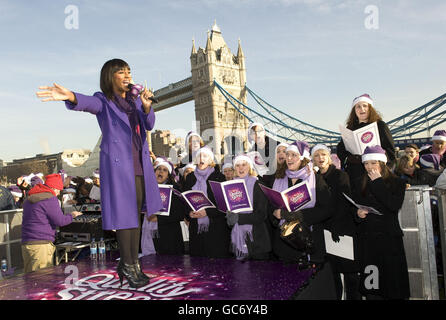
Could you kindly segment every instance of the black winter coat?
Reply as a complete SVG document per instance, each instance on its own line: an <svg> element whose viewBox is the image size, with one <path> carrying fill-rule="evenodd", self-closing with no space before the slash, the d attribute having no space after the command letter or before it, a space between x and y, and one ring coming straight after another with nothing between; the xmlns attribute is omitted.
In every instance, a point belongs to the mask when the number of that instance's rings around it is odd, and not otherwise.
<svg viewBox="0 0 446 320"><path fill-rule="evenodd" d="M331 205L331 195L329 189L322 176L316 174L316 202L315 207L299 210L303 217L303 222L308 226L312 226L312 236L314 244L314 251L310 256L310 261L317 263L323 262L325 258L325 243L323 230L325 225L326 220L330 218L332 214ZM273 215L274 208L271 205L269 211L269 216L274 226L272 243L273 247L273 252L280 260L288 262L297 262L305 253L298 251L280 238L280 228L279 224L280 220ZM288 187L294 186L290 177L288 180ZM298 179L295 183L299 183L303 180Z"/></svg>
<svg viewBox="0 0 446 320"><path fill-rule="evenodd" d="M156 252L160 254L184 254L184 242L180 222L184 220L188 212L186 203L176 195L173 192L172 196L171 205L169 216L163 216L159 215L157 216L158 230L158 238L153 239ZM174 185L174 189L180 191L179 185Z"/></svg>
<svg viewBox="0 0 446 320"><path fill-rule="evenodd" d="M432 168L427 168L423 169L419 168L416 168L412 176L404 174L403 174L399 177L404 180L407 184L414 185L428 185L432 187L435 185L438 178L441 175L442 171L440 170L436 170Z"/></svg>
<svg viewBox="0 0 446 320"><path fill-rule="evenodd" d="M353 155L348 151L346 149L343 140L341 139L337 146L337 154L341 162L341 167L349 174L351 188L355 189L360 187L360 180L365 172L365 170L361 160L361 155ZM395 154L394 142L392 136L388 127L384 121L380 120L377 123L379 133L381 146L386 152L387 160L387 166L392 169L395 164L396 159ZM371 123L358 123L350 130L356 130L370 124Z"/></svg>
<svg viewBox="0 0 446 320"><path fill-rule="evenodd" d="M252 226L253 241L248 240L247 242L249 257L247 258L254 259L264 260L269 258L269 254L271 251L271 240L266 223L268 216L268 200L261 189L258 181L254 184L253 199L253 212L249 214L239 214L238 224L241 225L251 224Z"/></svg>
<svg viewBox="0 0 446 320"><path fill-rule="evenodd" d="M382 215L370 213L363 219L358 217L359 225L358 229L360 256L359 257L361 277L361 291L365 294L373 294L382 296L387 299L407 299L410 295L408 270L405 252L402 239L403 233L399 224L398 213L403 204L405 193L405 183L402 179L395 177L389 177L385 182L383 178L379 178L372 181L367 177L367 187L364 193L360 190L353 190L354 200L358 203L363 205L370 206L378 210ZM379 288L375 289L365 288L365 280L369 274L364 272L368 266L376 266L379 273Z"/></svg>
<svg viewBox="0 0 446 320"><path fill-rule="evenodd" d="M206 209L206 213L209 218L209 228L208 232L198 234L198 223L196 218L190 218L189 213L192 209L188 208L186 218L190 221L189 228L189 243L190 255L195 256L200 256L212 258L225 258L231 256L230 249L230 229L227 225L225 215L226 214L214 208L210 209ZM216 166L214 172L207 178L207 192L209 200L213 203L216 203L209 181L225 182L225 177ZM197 181L194 171L187 176L183 191L191 190Z"/></svg>
<svg viewBox="0 0 446 320"><path fill-rule="evenodd" d="M338 272L359 272L359 266L357 262L358 249L357 244L357 230L354 218L355 211L349 201L345 197L343 193L351 197L351 192L348 174L338 169L334 165L330 165L326 173L321 174L328 186L331 192L332 202L332 217L326 221L325 225L327 230L331 232L333 236L345 236L345 235L353 237L354 249L354 254L355 260L350 260L332 255L328 255L332 263L332 267Z"/></svg>

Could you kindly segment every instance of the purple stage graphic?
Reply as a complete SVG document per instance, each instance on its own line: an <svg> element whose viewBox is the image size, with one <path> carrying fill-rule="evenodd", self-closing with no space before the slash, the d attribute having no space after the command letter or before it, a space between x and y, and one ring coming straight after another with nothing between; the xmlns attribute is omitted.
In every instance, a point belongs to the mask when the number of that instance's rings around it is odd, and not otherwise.
<svg viewBox="0 0 446 320"><path fill-rule="evenodd" d="M186 256L160 255L151 255L140 258L143 270L151 279L150 283L144 287L138 289L130 288L125 279L121 288L116 269L118 261L110 258L104 262L92 262L87 258L75 263L69 263L6 279L0 281L0 300L110 300L114 299L137 300L284 300L290 298L311 276L312 270L298 271L297 265L288 265L275 261L251 261L243 262L232 259L212 259Z"/></svg>

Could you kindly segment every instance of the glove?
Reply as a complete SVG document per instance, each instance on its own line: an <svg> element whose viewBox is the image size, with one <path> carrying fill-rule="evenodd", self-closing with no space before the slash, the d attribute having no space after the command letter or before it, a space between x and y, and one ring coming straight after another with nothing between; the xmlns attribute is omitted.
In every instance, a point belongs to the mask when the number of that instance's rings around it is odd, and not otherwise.
<svg viewBox="0 0 446 320"><path fill-rule="evenodd" d="M227 212L226 217L228 226L231 227L235 225L238 222L239 216L237 213L229 212Z"/></svg>
<svg viewBox="0 0 446 320"><path fill-rule="evenodd" d="M339 236L336 232L332 231L332 240L337 243L337 242L341 241L340 240Z"/></svg>
<svg viewBox="0 0 446 320"><path fill-rule="evenodd" d="M289 212L285 209L281 209L281 217L287 222L298 220L302 223L304 222L304 218L302 212L300 211L293 212Z"/></svg>

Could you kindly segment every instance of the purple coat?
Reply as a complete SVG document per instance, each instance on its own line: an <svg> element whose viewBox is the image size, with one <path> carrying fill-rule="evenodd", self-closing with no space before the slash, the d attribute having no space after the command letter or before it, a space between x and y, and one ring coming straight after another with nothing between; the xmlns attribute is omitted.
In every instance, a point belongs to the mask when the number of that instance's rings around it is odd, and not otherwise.
<svg viewBox="0 0 446 320"><path fill-rule="evenodd" d="M66 101L66 107L70 110L89 112L96 115L102 134L102 141L100 147L100 184L102 215L102 225L104 230L113 230L137 228L139 215L137 214L136 191L132 152L131 129L127 114L120 111L113 101L108 100L102 92L96 92L92 97L76 93L77 105ZM135 102L142 127L141 133L142 143L142 163L144 175L145 193L145 201L148 217L162 208L161 198L150 157L146 136L146 130L150 130L154 127L155 117L153 107L148 114L144 113L141 101L139 97Z"/></svg>
<svg viewBox="0 0 446 320"><path fill-rule="evenodd" d="M47 240L52 242L55 240L56 228L60 226L64 226L72 222L72 216L69 214L65 215L62 211L57 197L49 193L40 193L36 194L30 195L24 203L23 208L22 231L22 242Z"/></svg>

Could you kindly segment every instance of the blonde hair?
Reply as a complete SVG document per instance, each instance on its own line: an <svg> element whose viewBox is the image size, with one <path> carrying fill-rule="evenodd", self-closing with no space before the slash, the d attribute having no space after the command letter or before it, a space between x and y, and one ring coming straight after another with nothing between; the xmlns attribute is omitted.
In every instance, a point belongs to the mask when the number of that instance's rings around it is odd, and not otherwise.
<svg viewBox="0 0 446 320"><path fill-rule="evenodd" d="M331 153L328 151L324 149L320 149L316 151L315 151L312 157L312 161L314 161L314 157L318 151L319 152L322 151L326 153L328 158L328 165L331 165L333 162L331 157Z"/></svg>
<svg viewBox="0 0 446 320"><path fill-rule="evenodd" d="M248 174L250 176L252 176L257 177L258 175L257 173L251 165L250 164L250 168ZM234 177L239 177L236 174L236 167L234 167Z"/></svg>
<svg viewBox="0 0 446 320"><path fill-rule="evenodd" d="M193 135L189 137L188 142L188 152L190 153L192 152L191 148L192 150L192 138L196 135ZM200 142L200 148L203 148L204 146L204 142L202 138L198 136L195 136L199 138Z"/></svg>

